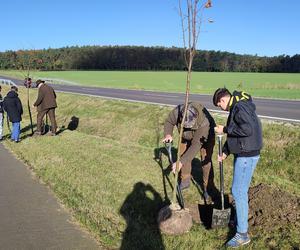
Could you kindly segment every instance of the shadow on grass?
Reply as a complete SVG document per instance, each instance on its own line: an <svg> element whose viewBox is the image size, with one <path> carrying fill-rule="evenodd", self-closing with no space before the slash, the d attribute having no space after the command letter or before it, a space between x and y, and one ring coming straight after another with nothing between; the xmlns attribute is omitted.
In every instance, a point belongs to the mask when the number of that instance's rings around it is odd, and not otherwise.
<svg viewBox="0 0 300 250"><path fill-rule="evenodd" d="M68 130L73 131L77 129L79 125L79 118L75 116L72 116L70 119L69 123L68 123L67 127L64 125L61 127L59 131L57 131L57 134L59 134L65 131L66 130Z"/></svg>
<svg viewBox="0 0 300 250"><path fill-rule="evenodd" d="M169 158L168 157L168 153L166 148L165 147L161 147L159 148L154 149L154 159L158 164L161 170L162 175L162 179L164 194L164 201L168 204L170 204L170 200L168 196L167 189L167 182L173 191L173 178L170 180L169 176L172 170L172 165L171 167L170 161L167 167L164 167L163 164L163 157ZM176 159L177 154L177 150L173 148L172 149L172 158L175 159Z"/></svg>
<svg viewBox="0 0 300 250"><path fill-rule="evenodd" d="M120 214L126 219L127 227L123 235L122 243L120 248L121 250L158 249L165 249L157 221L157 217L159 210L163 205L162 199L160 195L151 185L139 182L134 185L133 191L128 195L120 209Z"/></svg>

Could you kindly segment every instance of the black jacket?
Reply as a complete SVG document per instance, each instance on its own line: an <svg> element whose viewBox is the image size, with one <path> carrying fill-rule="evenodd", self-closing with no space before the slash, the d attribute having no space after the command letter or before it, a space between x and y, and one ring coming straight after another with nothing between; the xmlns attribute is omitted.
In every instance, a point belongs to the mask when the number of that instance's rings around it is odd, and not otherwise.
<svg viewBox="0 0 300 250"><path fill-rule="evenodd" d="M3 101L1 93L0 96L0 113L3 113L4 112L3 107Z"/></svg>
<svg viewBox="0 0 300 250"><path fill-rule="evenodd" d="M233 101L229 109L229 116L227 122L227 124L224 128L224 132L227 133L227 140L223 147L223 151L226 155L233 154L236 156L243 156L247 157L259 155L262 147L262 132L261 123L255 112L256 108L252 100L251 96L243 94L237 91L233 92L232 101ZM247 96L247 98L239 98L242 96ZM236 98L234 97L239 96Z"/></svg>
<svg viewBox="0 0 300 250"><path fill-rule="evenodd" d="M19 98L18 99L18 94L14 91L10 91L4 99L3 103L3 107L5 111L6 111L10 121L13 122L20 122L22 119L21 115L22 117L23 111L22 104Z"/></svg>

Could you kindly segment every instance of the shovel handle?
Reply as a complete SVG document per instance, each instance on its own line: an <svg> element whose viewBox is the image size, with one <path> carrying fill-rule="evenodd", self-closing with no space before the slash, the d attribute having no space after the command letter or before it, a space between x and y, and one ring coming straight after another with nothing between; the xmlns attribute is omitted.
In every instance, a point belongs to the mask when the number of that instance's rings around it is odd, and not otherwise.
<svg viewBox="0 0 300 250"><path fill-rule="evenodd" d="M176 188L177 193L177 197L179 204L183 209L184 207L184 201L182 193L180 188L179 183L177 183ZM167 149L169 157L169 160L171 164L172 166L174 162L173 163L172 154L172 141L166 141L165 144L165 148Z"/></svg>
<svg viewBox="0 0 300 250"><path fill-rule="evenodd" d="M224 180L223 165L223 161L221 161L219 162L220 176L220 184L221 200L222 210L224 210ZM217 135L218 141L218 153L221 158L223 154L222 149L222 139L223 135Z"/></svg>

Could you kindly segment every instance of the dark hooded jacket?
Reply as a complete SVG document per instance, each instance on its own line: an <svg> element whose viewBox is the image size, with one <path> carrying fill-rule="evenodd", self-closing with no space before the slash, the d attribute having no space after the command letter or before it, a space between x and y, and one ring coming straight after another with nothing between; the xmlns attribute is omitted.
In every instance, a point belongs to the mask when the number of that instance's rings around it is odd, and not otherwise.
<svg viewBox="0 0 300 250"><path fill-rule="evenodd" d="M189 103L197 110L197 118L196 122L192 128L184 128L183 131L182 142L190 145L187 151L181 156L180 160L182 164L186 164L188 162L192 161L195 156L199 151L204 144L210 139L214 139L214 133L215 121L209 113L200 103L196 102ZM172 110L165 122L164 127L164 135L173 135L173 129L176 125L179 133L181 121L182 119L180 110L182 105L178 105L177 107Z"/></svg>
<svg viewBox="0 0 300 250"><path fill-rule="evenodd" d="M252 100L251 96L244 92L240 92L234 91L232 96L229 102L229 115L226 126L224 128L224 132L227 133L227 140L223 147L223 151L226 155L233 154L236 156L245 157L249 157L259 155L262 147L262 132L261 123L256 113L256 107Z"/></svg>
<svg viewBox="0 0 300 250"><path fill-rule="evenodd" d="M12 90L11 91L10 90L5 98L4 97L3 106L4 110L6 111L10 121L13 122L19 122L22 120L22 116L23 112L22 104L18 96L17 92L16 92Z"/></svg>

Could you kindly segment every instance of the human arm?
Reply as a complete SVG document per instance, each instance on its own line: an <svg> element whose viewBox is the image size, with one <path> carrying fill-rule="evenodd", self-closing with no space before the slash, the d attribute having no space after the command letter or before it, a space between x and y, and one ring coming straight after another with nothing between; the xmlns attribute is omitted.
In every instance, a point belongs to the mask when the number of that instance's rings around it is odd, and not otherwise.
<svg viewBox="0 0 300 250"><path fill-rule="evenodd" d="M177 120L178 114L177 107L170 112L170 113L164 124L164 137L163 142L171 142L173 139L173 130L175 125L177 125Z"/></svg>
<svg viewBox="0 0 300 250"><path fill-rule="evenodd" d="M39 106L40 105L44 98L44 92L40 89L39 88L37 100L34 102L33 106Z"/></svg>
<svg viewBox="0 0 300 250"><path fill-rule="evenodd" d="M193 160L193 159L200 150L203 144L207 141L209 133L209 129L210 129L209 123L207 119L204 119L203 123L201 125L194 133L193 140L192 138L191 144L184 154L181 156L180 161L181 161L183 165Z"/></svg>
<svg viewBox="0 0 300 250"><path fill-rule="evenodd" d="M251 123L252 125L251 116L251 111L249 110L245 107L238 107L235 111L231 122L229 122L228 126L223 127L223 132L228 134L229 136L234 137L247 137L253 134Z"/></svg>

